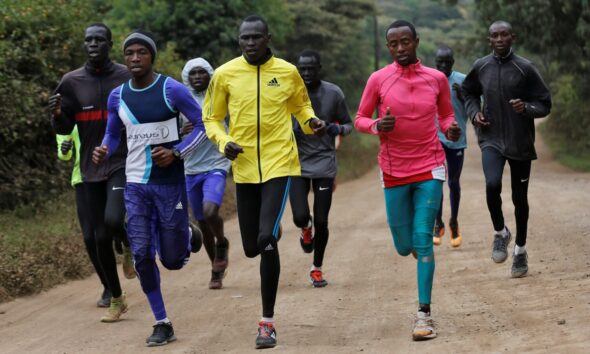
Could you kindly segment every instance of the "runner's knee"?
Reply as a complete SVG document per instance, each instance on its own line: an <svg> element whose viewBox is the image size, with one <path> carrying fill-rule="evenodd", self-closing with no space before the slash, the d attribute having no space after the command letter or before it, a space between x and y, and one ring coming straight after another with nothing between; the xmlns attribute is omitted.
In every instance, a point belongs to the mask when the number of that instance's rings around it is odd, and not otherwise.
<svg viewBox="0 0 590 354"><path fill-rule="evenodd" d="M452 190L459 190L460 188L460 182L458 178L454 179L449 179L448 184L449 189Z"/></svg>
<svg viewBox="0 0 590 354"><path fill-rule="evenodd" d="M486 180L486 190L489 192L497 192L501 191L502 186L502 182L500 178L492 178L494 179L490 179Z"/></svg>
<svg viewBox="0 0 590 354"><path fill-rule="evenodd" d="M218 213L217 210L205 209L203 212L204 221L210 225L214 225L218 223L219 222L221 218Z"/></svg>
<svg viewBox="0 0 590 354"><path fill-rule="evenodd" d="M273 251L277 249L277 239L272 235L268 235L260 237L259 236L258 243L258 252L261 253L271 251Z"/></svg>
<svg viewBox="0 0 590 354"><path fill-rule="evenodd" d="M293 218L294 224L299 228L307 227L309 222L309 215L310 214L298 212L300 213L294 213Z"/></svg>
<svg viewBox="0 0 590 354"><path fill-rule="evenodd" d="M158 283L158 279L155 261L152 257L146 256L134 255L134 265L136 270L139 275L140 281L141 286L144 293L149 293L153 291L158 289L159 285Z"/></svg>
<svg viewBox="0 0 590 354"><path fill-rule="evenodd" d="M316 231L319 230L325 231L328 230L328 220L324 219L317 218L315 219L314 220L314 227Z"/></svg>
<svg viewBox="0 0 590 354"><path fill-rule="evenodd" d="M181 256L183 257L176 257L171 259L161 258L160 259L161 264L167 269L170 270L177 270L181 269L184 265L186 256Z"/></svg>
<svg viewBox="0 0 590 354"><path fill-rule="evenodd" d="M246 257L251 258L253 258L259 255L260 253L257 247L255 248L244 248L245 253Z"/></svg>

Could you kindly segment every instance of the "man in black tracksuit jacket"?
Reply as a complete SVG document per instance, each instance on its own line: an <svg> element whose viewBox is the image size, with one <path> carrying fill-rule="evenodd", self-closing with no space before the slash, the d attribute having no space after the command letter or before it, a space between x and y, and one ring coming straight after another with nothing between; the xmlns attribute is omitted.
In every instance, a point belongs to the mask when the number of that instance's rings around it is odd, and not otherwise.
<svg viewBox="0 0 590 354"><path fill-rule="evenodd" d="M95 147L100 145L104 136L107 122L107 101L111 90L130 79L131 75L125 66L113 63L108 56L112 45L110 29L103 24L96 23L86 27L84 45L87 56L87 61L84 66L65 74L54 93L49 99L49 107L54 128L58 134L69 134L77 124L81 144L80 159L80 166L84 189L83 198L79 202L87 211L91 231L84 235L87 251L101 279L107 283L102 297L112 297L111 306L123 297L117 273L116 262L113 250L113 238L126 242L126 235L124 227L125 210L124 203L126 144L122 144L106 163L99 165L92 163L92 152ZM129 253L123 262L126 278L135 277ZM109 314L104 322L116 317Z"/></svg>
<svg viewBox="0 0 590 354"><path fill-rule="evenodd" d="M521 277L527 274L528 269L526 241L529 210L527 193L531 168L531 161L537 158L534 145L535 135L534 119L548 115L551 108L551 94L537 70L531 62L513 53L511 46L515 37L510 24L504 21L496 21L489 28L489 41L494 53L477 60L463 82L462 87L467 115L474 124L482 154L482 162L486 183L486 198L495 231L492 258L497 263L503 263L507 257L507 248L511 238L510 232L504 223L501 203L502 175L505 163L509 162L511 174L512 198L515 207L516 235L512 269L512 277ZM481 105L482 96L484 101L482 112Z"/></svg>

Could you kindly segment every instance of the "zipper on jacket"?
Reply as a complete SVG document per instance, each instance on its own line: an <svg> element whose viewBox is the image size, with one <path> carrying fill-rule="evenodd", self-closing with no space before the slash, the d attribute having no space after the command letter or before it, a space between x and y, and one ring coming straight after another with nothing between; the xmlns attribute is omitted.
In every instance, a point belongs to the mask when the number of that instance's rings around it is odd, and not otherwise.
<svg viewBox="0 0 590 354"><path fill-rule="evenodd" d="M501 124L501 130L497 133L501 134L501 143L502 153L506 153L506 137L505 128L506 124L502 124L506 118L506 114L504 104L505 96L504 98L504 93L502 89L502 69L503 63L500 59L498 67L498 89L500 100L503 102L500 102L500 114L496 122L492 122L492 124L497 124L497 125ZM502 123L499 122L502 121Z"/></svg>
<svg viewBox="0 0 590 354"><path fill-rule="evenodd" d="M257 68L257 151L258 165L258 169L260 181L261 184L262 182L262 171L261 167L260 136L260 65L258 65Z"/></svg>

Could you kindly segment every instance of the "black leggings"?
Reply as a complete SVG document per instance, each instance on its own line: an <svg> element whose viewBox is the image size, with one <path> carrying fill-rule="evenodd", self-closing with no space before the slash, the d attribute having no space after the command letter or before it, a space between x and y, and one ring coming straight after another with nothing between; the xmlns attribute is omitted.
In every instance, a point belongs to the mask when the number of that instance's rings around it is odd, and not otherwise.
<svg viewBox="0 0 590 354"><path fill-rule="evenodd" d="M310 211L308 201L308 195L311 187L313 187L314 196L313 209L314 243L314 266L321 267L323 262L325 251L329 239L328 218L332 200L332 190L334 182L334 178L315 178L293 177L290 193L290 201L293 214L293 221L297 227L302 228L308 225L310 217Z"/></svg>
<svg viewBox="0 0 590 354"><path fill-rule="evenodd" d="M486 184L486 196L488 208L491 216L495 231L501 231L505 225L502 210L502 201L501 197L502 185L502 175L506 161L508 161L510 168L512 195L512 199L515 209L516 231L516 244L521 247L526 244L527 232L527 226L529 214L528 195L528 188L531 169L531 160L515 160L506 158L494 148L484 148L482 151L482 162Z"/></svg>
<svg viewBox="0 0 590 354"><path fill-rule="evenodd" d="M445 153L448 171L448 179L449 195L451 210L450 224L457 224L458 215L461 193L460 178L463 166L464 158L464 149L450 149L443 144L443 146ZM437 222L442 225L443 223L442 217L443 207L443 202L444 198L441 198L441 202L439 210L437 214Z"/></svg>
<svg viewBox="0 0 590 354"><path fill-rule="evenodd" d="M280 262L277 244L279 232L280 222L285 206L289 191L290 177L279 177L260 184L236 184L237 211L243 247L246 256L252 258L261 255L260 270L263 317L273 317L280 272Z"/></svg>
<svg viewBox="0 0 590 354"><path fill-rule="evenodd" d="M75 190L77 214L81 229L85 246L89 257L94 268L104 288L108 289L107 281L98 259L95 237L95 232L90 219L89 204L86 200L84 184L80 183L75 186Z"/></svg>
<svg viewBox="0 0 590 354"><path fill-rule="evenodd" d="M119 297L122 293L117 272L117 268L115 256L113 249L113 239L117 239L126 242L126 235L124 225L125 214L124 195L124 189L126 181L124 168L113 173L106 181L100 182L84 182L86 199L91 224L95 231L94 236L95 238L98 261L105 277L108 287L111 292L113 297Z"/></svg>

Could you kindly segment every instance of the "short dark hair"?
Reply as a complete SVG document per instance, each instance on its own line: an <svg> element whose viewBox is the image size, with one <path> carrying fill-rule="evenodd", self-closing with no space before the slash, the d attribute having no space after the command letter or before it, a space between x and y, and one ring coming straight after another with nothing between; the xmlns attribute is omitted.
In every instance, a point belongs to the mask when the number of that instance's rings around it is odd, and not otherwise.
<svg viewBox="0 0 590 354"><path fill-rule="evenodd" d="M390 29L404 27L409 27L413 35L414 39L418 38L417 37L417 33L416 30L414 26L411 22L403 20L397 20L392 23L391 23L387 29L385 34L387 39L387 35Z"/></svg>
<svg viewBox="0 0 590 354"><path fill-rule="evenodd" d="M299 54L298 58L305 57L313 57L317 62L317 64L321 64L321 60L320 55L317 51L309 49L305 49Z"/></svg>
<svg viewBox="0 0 590 354"><path fill-rule="evenodd" d="M268 34L269 31L268 24L264 18L258 15L250 15L243 19L242 24L246 22L261 22L263 23L265 32Z"/></svg>
<svg viewBox="0 0 590 354"><path fill-rule="evenodd" d="M490 30L492 26L497 25L504 25L508 27L510 31L510 33L513 33L513 29L511 23L507 22L509 21L501 20L495 20L490 26L488 31Z"/></svg>
<svg viewBox="0 0 590 354"><path fill-rule="evenodd" d="M439 51L444 52L448 52L452 58L454 55L453 49L448 46L444 44L438 47L435 53L436 55Z"/></svg>
<svg viewBox="0 0 590 354"><path fill-rule="evenodd" d="M92 23L85 28L87 29L91 27L100 27L105 29L106 30L107 38L110 42L112 39L112 33L109 27L103 23L95 22L96 23Z"/></svg>

